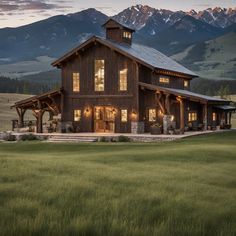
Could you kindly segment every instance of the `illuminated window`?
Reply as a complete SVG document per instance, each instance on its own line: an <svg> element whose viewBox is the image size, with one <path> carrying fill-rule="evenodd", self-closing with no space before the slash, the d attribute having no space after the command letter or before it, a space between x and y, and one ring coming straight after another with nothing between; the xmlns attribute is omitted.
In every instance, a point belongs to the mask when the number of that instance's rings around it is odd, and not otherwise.
<svg viewBox="0 0 236 236"><path fill-rule="evenodd" d="M184 87L187 88L189 87L189 81L188 80L184 80Z"/></svg>
<svg viewBox="0 0 236 236"><path fill-rule="evenodd" d="M167 77L161 76L163 77L159 77L159 82L162 83L169 84L170 80L169 77Z"/></svg>
<svg viewBox="0 0 236 236"><path fill-rule="evenodd" d="M120 70L119 75L119 87L120 91L127 91L127 71L129 70L125 69L122 69L124 70Z"/></svg>
<svg viewBox="0 0 236 236"><path fill-rule="evenodd" d="M73 91L75 92L79 92L80 90L80 74L78 73L73 73Z"/></svg>
<svg viewBox="0 0 236 236"><path fill-rule="evenodd" d="M81 119L81 110L74 110L74 121L80 121Z"/></svg>
<svg viewBox="0 0 236 236"><path fill-rule="evenodd" d="M213 112L212 115L212 120L215 121L217 120L217 116L216 112Z"/></svg>
<svg viewBox="0 0 236 236"><path fill-rule="evenodd" d="M95 60L95 91L104 91L104 86L105 70L105 64L104 60Z"/></svg>
<svg viewBox="0 0 236 236"><path fill-rule="evenodd" d="M123 34L123 38L131 39L132 36L130 32L124 31Z"/></svg>
<svg viewBox="0 0 236 236"><path fill-rule="evenodd" d="M127 109L122 109L121 112L121 122L127 122L128 120L128 114Z"/></svg>
<svg viewBox="0 0 236 236"><path fill-rule="evenodd" d="M189 112L188 115L188 120L189 122L194 121L198 120L197 119L197 113L195 112Z"/></svg>
<svg viewBox="0 0 236 236"><path fill-rule="evenodd" d="M155 122L156 120L156 109L149 109L149 122Z"/></svg>

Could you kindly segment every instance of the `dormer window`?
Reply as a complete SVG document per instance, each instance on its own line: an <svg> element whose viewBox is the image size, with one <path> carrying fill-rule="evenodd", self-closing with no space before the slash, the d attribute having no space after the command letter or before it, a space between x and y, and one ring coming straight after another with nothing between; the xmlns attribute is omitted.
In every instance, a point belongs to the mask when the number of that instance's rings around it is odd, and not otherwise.
<svg viewBox="0 0 236 236"><path fill-rule="evenodd" d="M132 35L130 32L126 31L124 31L123 34L123 38L130 39L131 39Z"/></svg>
<svg viewBox="0 0 236 236"><path fill-rule="evenodd" d="M169 77L164 76L160 76L159 78L159 82L163 84L169 84L170 80Z"/></svg>

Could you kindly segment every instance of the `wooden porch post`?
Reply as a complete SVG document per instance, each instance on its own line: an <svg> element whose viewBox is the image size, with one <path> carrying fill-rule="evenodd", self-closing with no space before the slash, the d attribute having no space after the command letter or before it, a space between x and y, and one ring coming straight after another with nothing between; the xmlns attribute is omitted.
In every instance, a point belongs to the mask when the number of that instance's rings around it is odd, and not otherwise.
<svg viewBox="0 0 236 236"><path fill-rule="evenodd" d="M208 114L207 104L203 104L203 128L206 132L207 128L208 123L207 125L208 121L207 123L208 117L207 112Z"/></svg>
<svg viewBox="0 0 236 236"><path fill-rule="evenodd" d="M180 129L182 133L184 133L185 125L185 121L184 118L185 120L184 112L185 114L184 107L184 103L182 99L180 98L178 99L180 103Z"/></svg>
<svg viewBox="0 0 236 236"><path fill-rule="evenodd" d="M22 108L16 107L16 110L19 117L19 126L21 129L24 125L24 116L26 111L27 110Z"/></svg>
<svg viewBox="0 0 236 236"><path fill-rule="evenodd" d="M167 115L170 115L170 98L169 100L170 94L166 94L165 101L165 108Z"/></svg>
<svg viewBox="0 0 236 236"><path fill-rule="evenodd" d="M231 125L231 120L232 112L230 112L229 115L229 125Z"/></svg>

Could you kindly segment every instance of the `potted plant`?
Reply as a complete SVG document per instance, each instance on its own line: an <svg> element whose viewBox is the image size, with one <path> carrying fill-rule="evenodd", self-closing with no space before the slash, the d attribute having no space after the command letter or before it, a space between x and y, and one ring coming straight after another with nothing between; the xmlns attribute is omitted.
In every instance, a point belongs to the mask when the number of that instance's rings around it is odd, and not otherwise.
<svg viewBox="0 0 236 236"><path fill-rule="evenodd" d="M173 135L175 130L173 126L171 124L168 128L168 133L171 135Z"/></svg>
<svg viewBox="0 0 236 236"><path fill-rule="evenodd" d="M151 124L150 130L152 135L157 135L162 133L162 125L158 124L160 123L156 123L152 125Z"/></svg>

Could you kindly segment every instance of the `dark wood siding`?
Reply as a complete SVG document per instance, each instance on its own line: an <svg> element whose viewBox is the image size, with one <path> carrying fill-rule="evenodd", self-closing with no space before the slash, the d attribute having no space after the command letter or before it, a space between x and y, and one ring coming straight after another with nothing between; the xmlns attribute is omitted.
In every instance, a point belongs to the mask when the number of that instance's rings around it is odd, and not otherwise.
<svg viewBox="0 0 236 236"><path fill-rule="evenodd" d="M140 82L142 82L147 83L164 87L174 88L179 89L190 89L184 87L184 80L186 79L179 77L175 76L163 75L159 74L144 66L140 66L139 68L140 78ZM159 82L159 79L161 76L168 77L170 81L168 84L162 83ZM190 84L190 79L189 82Z"/></svg>
<svg viewBox="0 0 236 236"><path fill-rule="evenodd" d="M62 69L63 82L62 82L65 93L65 102L63 116L63 122L69 121L73 122L73 111L79 108L82 112L82 117L81 122L74 122L75 126L80 126L80 130L83 132L93 132L93 110L95 106L110 106L116 108L116 121L115 132L131 132L131 111L138 111L138 79L137 66L135 62L127 58L105 46L99 44L95 44L72 59L65 64ZM105 90L102 92L96 92L94 89L94 63L95 59L101 59L105 60ZM127 82L128 80L128 87L127 91L119 91L119 70L124 69L126 66L128 70ZM72 72L80 72L80 92L73 92L72 87ZM128 124L120 122L120 109L128 109ZM91 110L91 115L86 117L83 112L88 108Z"/></svg>

